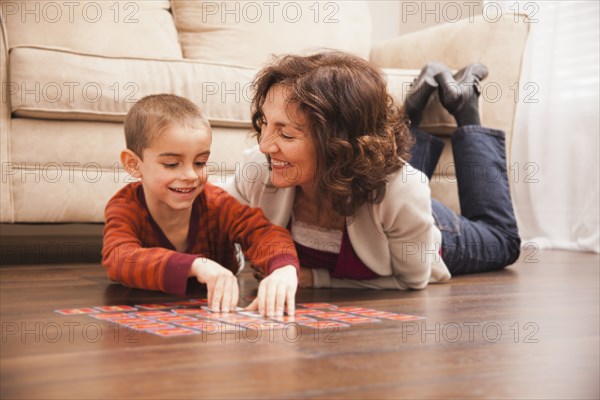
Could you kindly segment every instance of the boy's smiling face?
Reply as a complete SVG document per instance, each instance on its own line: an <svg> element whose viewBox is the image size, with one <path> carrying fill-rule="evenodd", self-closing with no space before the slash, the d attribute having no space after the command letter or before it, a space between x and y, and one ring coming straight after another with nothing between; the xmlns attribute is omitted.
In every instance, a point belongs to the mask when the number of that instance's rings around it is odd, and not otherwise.
<svg viewBox="0 0 600 400"><path fill-rule="evenodd" d="M165 128L157 137L153 139L149 147L143 150L143 159L133 155L137 164L134 176L141 179L149 209L161 213L190 209L195 199L203 190L207 179L206 166L210 153L212 137L210 128L202 125L198 128L183 126L174 124Z"/></svg>

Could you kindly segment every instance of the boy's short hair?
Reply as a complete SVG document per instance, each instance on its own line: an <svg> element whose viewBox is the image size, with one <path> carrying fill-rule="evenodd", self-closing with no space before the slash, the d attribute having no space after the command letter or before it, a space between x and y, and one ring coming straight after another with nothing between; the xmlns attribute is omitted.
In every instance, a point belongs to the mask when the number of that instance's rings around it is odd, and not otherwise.
<svg viewBox="0 0 600 400"><path fill-rule="evenodd" d="M142 159L143 150L151 146L152 141L168 127L174 124L187 127L199 128L204 126L210 129L209 122L199 107L191 101L187 99L176 95L168 94L157 94L144 97L137 102L128 112L125 119L124 125L126 144L127 148L133 152Z"/></svg>

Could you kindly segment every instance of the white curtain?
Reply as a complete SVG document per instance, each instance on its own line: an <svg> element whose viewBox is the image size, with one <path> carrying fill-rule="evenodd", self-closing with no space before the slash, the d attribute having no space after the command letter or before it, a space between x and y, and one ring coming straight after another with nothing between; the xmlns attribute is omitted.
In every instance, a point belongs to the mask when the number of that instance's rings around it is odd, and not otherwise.
<svg viewBox="0 0 600 400"><path fill-rule="evenodd" d="M600 252L599 218L600 137L599 114L600 75L599 64L599 27L600 3L596 1L509 1L499 2L507 12L527 11L532 19L529 41L525 56L518 100L515 130L511 155L512 159L509 174L513 184L513 198L523 242L536 247Z"/></svg>

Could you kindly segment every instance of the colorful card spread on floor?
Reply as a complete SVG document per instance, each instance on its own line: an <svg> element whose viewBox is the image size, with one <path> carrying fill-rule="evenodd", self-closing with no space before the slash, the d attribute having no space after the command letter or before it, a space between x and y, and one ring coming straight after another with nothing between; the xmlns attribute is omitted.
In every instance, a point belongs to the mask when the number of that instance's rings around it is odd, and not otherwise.
<svg viewBox="0 0 600 400"><path fill-rule="evenodd" d="M217 333L234 332L248 330L263 330L284 329L291 323L312 329L327 330L350 327L355 325L372 324L388 321L412 321L426 319L424 317L378 310L370 308L351 306L339 306L324 302L299 303L293 316L287 315L269 318L263 317L256 311L247 311L240 307L229 313L211 311L208 307L206 299L192 299L184 301L165 303L153 303L134 305L116 305L54 310L61 315L88 315L93 318L110 322L129 329L146 332L163 337L188 336L202 332Z"/></svg>

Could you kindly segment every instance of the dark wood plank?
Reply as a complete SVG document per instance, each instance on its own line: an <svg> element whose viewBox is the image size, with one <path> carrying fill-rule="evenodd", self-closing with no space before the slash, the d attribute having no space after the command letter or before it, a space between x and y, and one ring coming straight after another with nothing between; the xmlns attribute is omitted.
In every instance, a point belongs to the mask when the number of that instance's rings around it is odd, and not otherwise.
<svg viewBox="0 0 600 400"><path fill-rule="evenodd" d="M453 278L449 284L431 285L425 290L409 292L351 290L300 290L297 302L322 301L425 316L426 321L377 323L326 333L291 326L284 331L263 332L259 338L254 334L201 335L163 339L146 333L135 333L83 316L59 316L54 309L116 304L134 304L177 300L161 293L130 289L109 282L98 264L3 266L0 270L0 290L2 335L0 360L1 398L267 398L533 398L599 398L599 257L595 254L549 251L525 254L518 264L504 271ZM247 272L239 280L243 296L255 293L257 285Z"/></svg>

